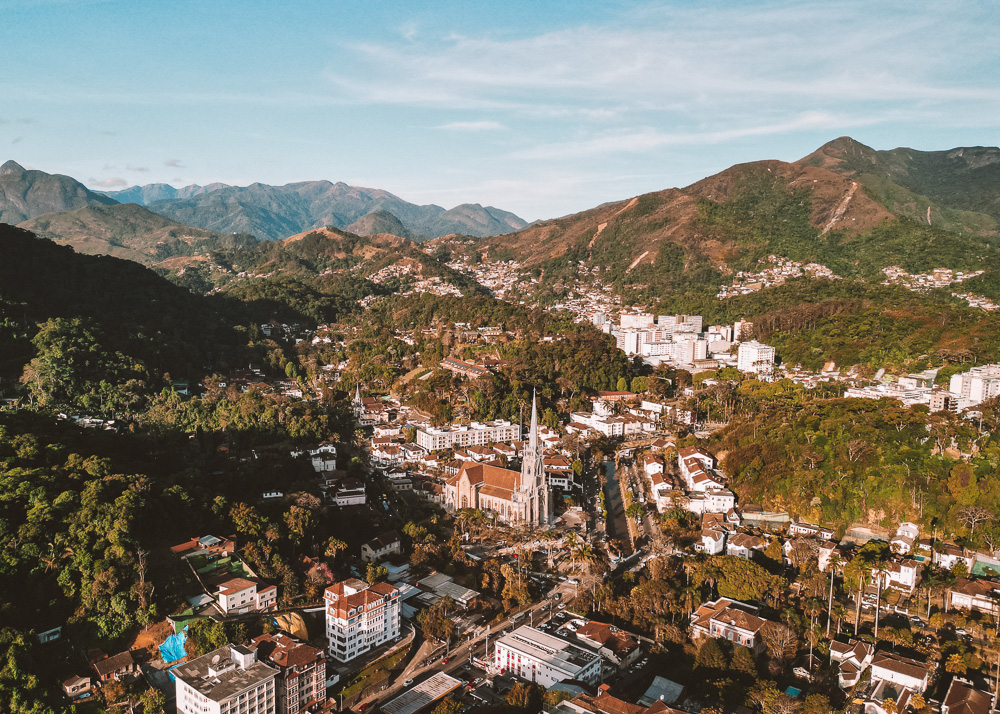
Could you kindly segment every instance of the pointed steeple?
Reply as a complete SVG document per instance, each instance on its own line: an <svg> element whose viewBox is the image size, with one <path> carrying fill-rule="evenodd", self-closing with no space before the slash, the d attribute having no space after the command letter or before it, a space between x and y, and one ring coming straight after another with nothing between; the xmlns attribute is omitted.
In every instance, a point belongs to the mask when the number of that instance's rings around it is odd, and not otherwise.
<svg viewBox="0 0 1000 714"><path fill-rule="evenodd" d="M356 383L356 391L353 402L357 404L360 404L362 400L360 393L360 383Z"/></svg>
<svg viewBox="0 0 1000 714"><path fill-rule="evenodd" d="M534 455L538 445L537 393L537 388L533 392L532 410L531 414L529 436L529 448Z"/></svg>

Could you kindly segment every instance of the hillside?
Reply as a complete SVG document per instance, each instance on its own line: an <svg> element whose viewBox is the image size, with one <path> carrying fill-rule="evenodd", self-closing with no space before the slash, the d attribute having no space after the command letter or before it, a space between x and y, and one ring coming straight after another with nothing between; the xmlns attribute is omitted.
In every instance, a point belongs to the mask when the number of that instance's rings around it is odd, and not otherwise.
<svg viewBox="0 0 1000 714"><path fill-rule="evenodd" d="M361 236L369 236L377 234L388 234L408 238L413 237L403 224L390 212L383 210L379 210L367 214L346 227L345 231Z"/></svg>
<svg viewBox="0 0 1000 714"><path fill-rule="evenodd" d="M994 231L1000 219L1000 149L993 147L962 147L948 150L927 152L905 148L877 151L848 137L842 137L826 144L796 163L823 167L857 179L879 200L897 215L906 215L934 226L951 230Z"/></svg>
<svg viewBox="0 0 1000 714"><path fill-rule="evenodd" d="M35 170L27 170L12 160L0 165L0 223L15 224L46 213L76 209L90 205L113 205L117 203L114 199L91 191L74 179L66 176Z"/></svg>
<svg viewBox="0 0 1000 714"><path fill-rule="evenodd" d="M225 235L180 224L134 203L105 206L87 206L69 211L45 214L19 224L23 228L57 243L71 246L79 253L109 255L151 265L170 257L196 255L222 248L246 247L257 243L256 239L247 235Z"/></svg>
<svg viewBox="0 0 1000 714"><path fill-rule="evenodd" d="M99 193L114 199L121 203L133 203L144 205L157 201L175 199L184 199L227 187L224 183L212 183L204 186L193 184L178 189L168 184L157 183L140 186L134 186L118 191L104 191Z"/></svg>
<svg viewBox="0 0 1000 714"><path fill-rule="evenodd" d="M457 233L484 236L523 228L527 223L510 213L472 203L448 210L436 205L414 205L384 190L357 187L325 181L312 181L276 186L257 183L246 187L227 187L190 197L152 202L149 208L178 222L224 233L242 232L273 240L281 239L304 231L329 226L344 229L368 214L384 211L392 214L411 235L433 237Z"/></svg>
<svg viewBox="0 0 1000 714"><path fill-rule="evenodd" d="M622 298L648 304L677 304L679 300L708 300L739 271L755 272L768 255L825 266L840 277L882 281L882 268L895 265L914 273L944 267L959 270L993 269L1000 261L995 234L982 228L989 217L948 208L949 223L927 225L912 211L900 210L851 174L833 170L829 152L799 162L761 161L738 165L686 187L642 195L555 220L541 222L519 232L475 241L446 237L431 242L432 246L468 260L515 260L539 278L539 289L557 299L568 291L597 280L604 285L614 284ZM1000 289L1000 283L986 275L977 282L990 297ZM893 185L900 197L907 189Z"/></svg>
<svg viewBox="0 0 1000 714"><path fill-rule="evenodd" d="M130 364L136 379L160 380L168 371L174 377L200 374L207 363L224 364L228 358L242 353L244 342L219 312L224 306L216 299L193 295L136 263L107 256L82 255L16 227L0 224L0 376L17 377L32 352L31 338L38 332L39 324L51 319L82 320L88 333L63 344L65 350L87 350L85 342L92 334L101 351L113 356L115 362ZM92 350L90 359L97 360L97 350Z"/></svg>

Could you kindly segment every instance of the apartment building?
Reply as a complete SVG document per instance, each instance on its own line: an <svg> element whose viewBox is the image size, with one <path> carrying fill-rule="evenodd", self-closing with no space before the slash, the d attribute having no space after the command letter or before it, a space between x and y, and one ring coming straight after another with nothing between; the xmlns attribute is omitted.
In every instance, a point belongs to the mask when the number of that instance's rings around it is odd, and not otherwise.
<svg viewBox="0 0 1000 714"><path fill-rule="evenodd" d="M218 584L216 597L221 611L226 615L268 611L276 607L277 595L276 586L265 584L255 580L236 577Z"/></svg>
<svg viewBox="0 0 1000 714"><path fill-rule="evenodd" d="M324 594L329 654L339 662L346 662L399 636L400 604L401 599L398 588L388 583L378 583L372 586L358 579L349 579L327 588Z"/></svg>
<svg viewBox="0 0 1000 714"><path fill-rule="evenodd" d="M520 425L499 419L486 422L472 422L468 425L455 425L443 427L420 426L416 432L416 443L425 449L433 451L478 445L483 446L493 443L516 441L521 439Z"/></svg>
<svg viewBox="0 0 1000 714"><path fill-rule="evenodd" d="M773 373L776 353L774 347L753 341L741 342L738 349L737 366L741 372L754 374L759 376L770 377Z"/></svg>
<svg viewBox="0 0 1000 714"><path fill-rule="evenodd" d="M280 673L277 669L258 661L254 650L241 646L229 644L172 669L175 679L176 707L178 714L277 714L275 677Z"/></svg>
<svg viewBox="0 0 1000 714"><path fill-rule="evenodd" d="M252 640L250 646L256 653L258 660L265 661L280 672L275 679L276 699L276 714L299 714L326 702L326 661L324 652L285 633L280 632L276 634L264 634Z"/></svg>

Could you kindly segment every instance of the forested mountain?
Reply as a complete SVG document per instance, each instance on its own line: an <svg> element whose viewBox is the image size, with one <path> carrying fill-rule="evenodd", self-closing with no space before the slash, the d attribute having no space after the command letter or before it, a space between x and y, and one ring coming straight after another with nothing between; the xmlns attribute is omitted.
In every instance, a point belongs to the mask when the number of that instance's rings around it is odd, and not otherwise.
<svg viewBox="0 0 1000 714"><path fill-rule="evenodd" d="M993 147L963 147L941 151L919 151L907 148L877 151L848 137L842 137L826 144L797 163L821 166L857 179L876 196L896 212L912 212L915 217L937 226L954 226L972 230L993 230L1000 219L1000 149Z"/></svg>
<svg viewBox="0 0 1000 714"><path fill-rule="evenodd" d="M797 163L762 161L738 165L681 189L669 189L602 206L578 214L539 223L516 233L481 239L472 244L446 237L431 243L457 254L476 255L486 262L513 258L534 270L543 289L553 289L555 297L595 274L604 282L631 288L622 294L648 304L695 299L709 300L736 271L754 271L766 255L822 264L841 277L882 281L882 268L895 265L916 274L942 267L966 271L984 269L988 272L968 286L989 297L1000 297L1000 243L992 217L968 209L992 210L986 197L1000 195L993 185L997 149L959 149L935 155L966 194L979 196L976 202L956 200L962 189L945 190L944 168L937 173L923 169L931 160L910 151L909 172L900 178L919 190L931 190L943 202L932 207L930 224L926 221L928 201L882 175L876 180L843 167L860 165L867 153L855 142L842 138ZM588 276L580 277L579 263L588 269ZM834 156L846 155L843 165Z"/></svg>
<svg viewBox="0 0 1000 714"><path fill-rule="evenodd" d="M66 176L35 170L28 170L11 160L0 166L0 223L15 224L46 213L70 210L90 205L113 205L117 203L114 199L89 190L76 180Z"/></svg>
<svg viewBox="0 0 1000 714"><path fill-rule="evenodd" d="M275 186L256 183L246 187L226 187L188 198L152 202L148 208L180 222L224 233L241 232L269 239L281 239L307 230L329 226L345 228L366 215L380 211L391 213L412 235L430 237L459 233L482 236L523 228L527 224L513 214L477 204L465 204L448 210L436 205L414 205L384 190L357 187L325 181L312 181Z"/></svg>
<svg viewBox="0 0 1000 714"><path fill-rule="evenodd" d="M244 234L221 234L180 224L134 203L109 205L89 205L75 210L44 214L19 224L23 228L57 243L71 246L78 252L88 254L109 255L151 265L170 257L199 255L214 250L254 246L258 242L255 237Z"/></svg>
<svg viewBox="0 0 1000 714"><path fill-rule="evenodd" d="M61 403L90 404L95 413L115 412L109 402L121 399L120 409L127 411L134 400L161 389L168 374L172 378L200 376L209 367L244 362L246 340L232 326L247 321L238 305L228 306L222 300L195 295L134 262L105 256L85 256L12 226L0 225L0 377L17 378L33 355L42 360L32 372L39 394L48 394ZM46 358L64 357L71 366L49 371Z"/></svg>

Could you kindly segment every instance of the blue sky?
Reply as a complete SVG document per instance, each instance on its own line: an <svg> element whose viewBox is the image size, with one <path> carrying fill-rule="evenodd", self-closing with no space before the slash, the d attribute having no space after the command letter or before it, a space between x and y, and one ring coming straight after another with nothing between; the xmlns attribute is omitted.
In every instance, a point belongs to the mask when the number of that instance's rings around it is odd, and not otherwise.
<svg viewBox="0 0 1000 714"><path fill-rule="evenodd" d="M685 185L739 162L770 158L793 160L845 133L875 148L911 147L928 150L1000 143L1000 13L992 2L804 2L543 2L258 1L174 1L0 0L0 160L73 176L96 189L148 183L273 183L325 179L390 190L406 200L450 206L471 201L511 210L530 220L563 215L645 192Z"/></svg>

